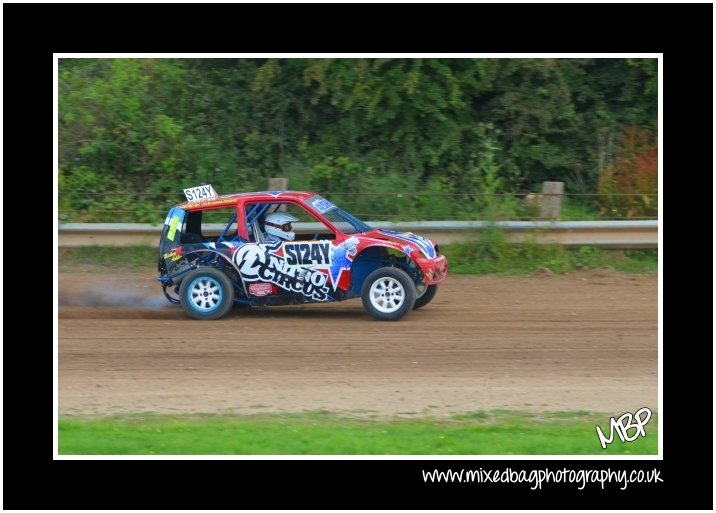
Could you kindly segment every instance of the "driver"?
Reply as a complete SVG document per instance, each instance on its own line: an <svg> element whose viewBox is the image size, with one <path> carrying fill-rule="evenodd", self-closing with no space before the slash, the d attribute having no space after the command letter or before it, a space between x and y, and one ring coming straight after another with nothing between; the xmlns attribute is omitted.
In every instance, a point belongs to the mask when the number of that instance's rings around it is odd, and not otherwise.
<svg viewBox="0 0 716 513"><path fill-rule="evenodd" d="M290 214L283 212L274 212L266 216L264 223L264 229L266 241L272 242L279 241L293 241L295 238L295 234L292 230L292 222L298 221L298 219Z"/></svg>

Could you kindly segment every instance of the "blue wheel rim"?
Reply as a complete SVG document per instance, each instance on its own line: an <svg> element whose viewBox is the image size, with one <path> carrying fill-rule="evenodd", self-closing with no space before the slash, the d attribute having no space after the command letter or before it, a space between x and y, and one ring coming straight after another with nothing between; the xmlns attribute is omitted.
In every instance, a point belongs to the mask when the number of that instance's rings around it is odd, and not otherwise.
<svg viewBox="0 0 716 513"><path fill-rule="evenodd" d="M195 311L203 313L210 313L217 309L221 304L224 296L221 284L215 279L209 276L202 276L196 278L192 281L187 289L187 298L188 303Z"/></svg>

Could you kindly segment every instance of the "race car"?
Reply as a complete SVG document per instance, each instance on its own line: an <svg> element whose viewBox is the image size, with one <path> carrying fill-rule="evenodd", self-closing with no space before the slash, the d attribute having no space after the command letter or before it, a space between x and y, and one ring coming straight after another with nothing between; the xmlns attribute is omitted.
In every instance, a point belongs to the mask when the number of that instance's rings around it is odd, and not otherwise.
<svg viewBox="0 0 716 513"><path fill-rule="evenodd" d="M415 234L373 228L318 194L298 191L268 191L218 195L210 184L184 189L187 201L176 205L169 210L160 236L158 258L159 281L167 301L181 306L189 317L201 320L214 320L225 316L234 305L253 306L283 305L338 301L360 297L366 311L377 320L396 321L409 312L427 305L435 296L438 287L447 277L447 261L435 242Z"/></svg>

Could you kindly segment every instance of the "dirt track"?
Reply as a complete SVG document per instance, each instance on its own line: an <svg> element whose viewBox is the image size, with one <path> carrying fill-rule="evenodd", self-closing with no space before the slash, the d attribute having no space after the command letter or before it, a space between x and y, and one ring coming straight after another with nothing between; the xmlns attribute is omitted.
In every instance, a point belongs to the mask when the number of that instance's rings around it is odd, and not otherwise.
<svg viewBox="0 0 716 513"><path fill-rule="evenodd" d="M653 276L627 276L606 269L555 277L549 274L514 278L450 276L431 304L394 323L372 321L358 299L340 303L244 310L236 309L224 320L203 323L186 318L180 307L167 304L151 270L114 275L110 281L101 273L61 273L59 279L59 414L107 414L125 412L248 412L325 410L354 415L446 416L461 412L502 408L538 411L583 410L619 415L646 406L657 410L657 278Z"/></svg>

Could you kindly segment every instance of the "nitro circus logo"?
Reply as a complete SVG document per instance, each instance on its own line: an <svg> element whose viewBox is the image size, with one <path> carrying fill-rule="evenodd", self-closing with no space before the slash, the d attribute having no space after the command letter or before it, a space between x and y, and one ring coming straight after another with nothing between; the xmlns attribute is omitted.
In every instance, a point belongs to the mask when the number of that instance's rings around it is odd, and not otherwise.
<svg viewBox="0 0 716 513"><path fill-rule="evenodd" d="M328 275L319 271L296 266L318 264L324 266L328 264L329 249L320 247L327 244L285 244L286 259L276 254L281 248L274 245L256 244L245 245L235 252L233 259L243 278L250 282L257 281L275 284L285 290L303 295L316 301L324 301L329 299L330 289L327 285ZM316 248L305 248L301 246L316 246Z"/></svg>

